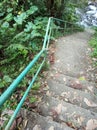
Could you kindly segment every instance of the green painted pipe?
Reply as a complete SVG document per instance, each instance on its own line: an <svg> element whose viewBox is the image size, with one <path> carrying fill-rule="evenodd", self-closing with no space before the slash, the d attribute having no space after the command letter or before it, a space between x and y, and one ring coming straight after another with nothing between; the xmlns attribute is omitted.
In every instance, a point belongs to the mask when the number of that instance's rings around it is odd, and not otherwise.
<svg viewBox="0 0 97 130"><path fill-rule="evenodd" d="M29 64L22 72L13 82L8 88L0 97L0 108L4 103L12 94L15 90L17 86L22 80L24 77L32 67L42 54L43 54L44 50L42 49L36 56Z"/></svg>
<svg viewBox="0 0 97 130"><path fill-rule="evenodd" d="M43 49L47 48L46 47L48 37L49 33L50 26L52 18L51 16L48 21L47 28L46 27L46 32L43 44Z"/></svg>
<svg viewBox="0 0 97 130"><path fill-rule="evenodd" d="M62 22L64 22L66 21L56 18L53 17L53 21L54 20Z"/></svg>
<svg viewBox="0 0 97 130"><path fill-rule="evenodd" d="M9 130L9 129L17 115L21 108L30 90L31 89L34 82L37 77L37 76L39 73L45 61L45 57L44 59L37 71L31 82L26 91L18 105L14 112L14 113L8 123L5 129L5 130Z"/></svg>

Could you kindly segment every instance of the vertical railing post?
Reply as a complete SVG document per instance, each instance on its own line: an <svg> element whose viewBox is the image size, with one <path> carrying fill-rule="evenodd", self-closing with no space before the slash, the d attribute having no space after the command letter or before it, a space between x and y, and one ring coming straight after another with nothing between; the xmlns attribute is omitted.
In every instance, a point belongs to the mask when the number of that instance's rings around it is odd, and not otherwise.
<svg viewBox="0 0 97 130"><path fill-rule="evenodd" d="M52 17L50 17L48 21L46 32L43 44L43 48L41 49L45 49L47 40L48 38L49 28L51 23Z"/></svg>

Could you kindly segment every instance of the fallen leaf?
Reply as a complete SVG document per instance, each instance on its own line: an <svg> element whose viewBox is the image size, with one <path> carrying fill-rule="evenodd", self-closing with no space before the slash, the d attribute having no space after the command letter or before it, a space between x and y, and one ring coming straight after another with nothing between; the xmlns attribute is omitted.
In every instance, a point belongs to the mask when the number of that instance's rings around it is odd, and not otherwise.
<svg viewBox="0 0 97 130"><path fill-rule="evenodd" d="M80 84L79 80L74 81L78 84Z"/></svg>
<svg viewBox="0 0 97 130"><path fill-rule="evenodd" d="M90 107L97 107L97 104L93 103L95 102L90 101L86 98L84 98L84 102Z"/></svg>
<svg viewBox="0 0 97 130"><path fill-rule="evenodd" d="M54 130L54 126L52 126L47 130Z"/></svg>
<svg viewBox="0 0 97 130"><path fill-rule="evenodd" d="M51 95L52 94L48 91L47 90L46 95L50 97Z"/></svg>
<svg viewBox="0 0 97 130"><path fill-rule="evenodd" d="M54 73L53 75L51 72L50 77L54 77Z"/></svg>
<svg viewBox="0 0 97 130"><path fill-rule="evenodd" d="M85 81L86 80L84 76L80 77L79 78L80 81Z"/></svg>
<svg viewBox="0 0 97 130"><path fill-rule="evenodd" d="M53 51L50 55L49 53L49 60L51 64L53 64L55 60Z"/></svg>
<svg viewBox="0 0 97 130"><path fill-rule="evenodd" d="M78 123L81 125L83 124L81 123L85 120L84 119L83 117L79 117L78 119Z"/></svg>
<svg viewBox="0 0 97 130"><path fill-rule="evenodd" d="M66 98L63 99L67 102L70 101Z"/></svg>
<svg viewBox="0 0 97 130"><path fill-rule="evenodd" d="M42 130L40 126L41 125L35 125L33 129L34 130Z"/></svg>
<svg viewBox="0 0 97 130"><path fill-rule="evenodd" d="M93 93L93 86L89 86L88 89L89 91Z"/></svg>
<svg viewBox="0 0 97 130"><path fill-rule="evenodd" d="M53 108L52 107L51 114L53 118L57 118L58 116L61 112L62 108L62 104L59 104L57 107Z"/></svg>
<svg viewBox="0 0 97 130"><path fill-rule="evenodd" d="M15 112L12 110L7 109L3 111L2 116L6 114L9 115L11 115Z"/></svg>
<svg viewBox="0 0 97 130"><path fill-rule="evenodd" d="M66 82L66 78L63 78L63 81Z"/></svg>
<svg viewBox="0 0 97 130"><path fill-rule="evenodd" d="M91 119L87 122L86 129L87 130L95 130L93 129L97 128L97 120L93 119Z"/></svg>
<svg viewBox="0 0 97 130"><path fill-rule="evenodd" d="M49 105L48 101L46 105L49 106Z"/></svg>
<svg viewBox="0 0 97 130"><path fill-rule="evenodd" d="M60 76L60 75L57 71L55 75L53 76L58 77Z"/></svg>
<svg viewBox="0 0 97 130"><path fill-rule="evenodd" d="M24 125L24 127L25 129L28 123L28 120L25 120Z"/></svg>
<svg viewBox="0 0 97 130"><path fill-rule="evenodd" d="M61 61L59 60L55 61L58 63Z"/></svg>
<svg viewBox="0 0 97 130"><path fill-rule="evenodd" d="M75 89L82 89L83 87L81 83L80 85L80 83L77 79L76 81L72 81L70 85L70 87L74 88Z"/></svg>
<svg viewBox="0 0 97 130"><path fill-rule="evenodd" d="M49 86L47 84L46 87L43 88L44 92L45 91L49 90Z"/></svg>
<svg viewBox="0 0 97 130"><path fill-rule="evenodd" d="M55 109L58 114L60 114L62 109L62 104L59 104Z"/></svg>
<svg viewBox="0 0 97 130"><path fill-rule="evenodd" d="M21 115L17 117L14 121L10 129L11 130L13 130L18 129L23 120L22 116Z"/></svg>

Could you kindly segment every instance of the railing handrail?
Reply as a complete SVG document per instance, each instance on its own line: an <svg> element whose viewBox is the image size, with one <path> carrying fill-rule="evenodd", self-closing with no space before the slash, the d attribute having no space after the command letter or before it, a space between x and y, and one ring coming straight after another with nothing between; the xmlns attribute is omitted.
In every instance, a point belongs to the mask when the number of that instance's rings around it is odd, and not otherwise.
<svg viewBox="0 0 97 130"><path fill-rule="evenodd" d="M0 107L5 103L15 90L20 82L21 82L28 72L33 66L41 56L46 50L46 46L47 46L49 40L48 37L48 35L50 39L49 33L50 27L50 26L52 18L51 16L48 21L48 22L45 35L42 49L41 50L28 65L20 74L12 83L7 89L0 97ZM9 129L17 115L23 104L28 94L28 93L32 87L33 84L35 80L43 65L45 61L45 56L44 59L37 71L32 80L25 93L17 106L15 110L13 115L11 117L5 129L5 130L9 130Z"/></svg>
<svg viewBox="0 0 97 130"><path fill-rule="evenodd" d="M7 89L0 97L0 107L4 104L7 99L8 101L8 99L15 90L18 85L23 79L28 72L33 66L41 55L44 51L43 48L35 57L29 64L21 73L12 83Z"/></svg>
<svg viewBox="0 0 97 130"><path fill-rule="evenodd" d="M33 66L39 58L43 53L45 51L46 47L47 38L49 31L49 29L52 17L50 17L48 21L47 28L46 29L46 33L44 39L43 46L41 50L34 58L28 65L20 74L12 83L7 89L0 97L0 107L3 105L6 100L10 97L13 92L13 90L14 92L17 86L22 80L31 68L32 66L33 68Z"/></svg>

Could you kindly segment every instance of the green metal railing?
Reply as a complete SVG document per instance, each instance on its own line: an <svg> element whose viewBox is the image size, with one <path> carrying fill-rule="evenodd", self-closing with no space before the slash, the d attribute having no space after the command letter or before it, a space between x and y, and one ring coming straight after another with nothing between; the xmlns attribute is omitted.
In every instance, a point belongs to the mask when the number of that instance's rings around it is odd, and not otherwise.
<svg viewBox="0 0 97 130"><path fill-rule="evenodd" d="M2 107L2 106L6 101L11 96L18 86L19 84L27 74L29 71L39 59L43 54L45 54L44 57L44 58L41 64L33 78L28 87L22 98L16 108L13 115L12 116L9 121L5 129L5 130L9 130L12 124L20 110L30 90L33 86L34 82L36 79L41 69L42 68L46 58L46 53L48 49L50 38L51 40L51 35L53 35L53 30L55 34L54 28L55 30L56 28L56 32L57 34L60 29L61 31L66 29L67 24L72 24L59 19L50 17L48 21L47 27L46 29L46 33L44 39L43 46L41 50L28 65L21 73L12 83L7 89L0 97L0 107ZM62 34L64 34L63 32Z"/></svg>

